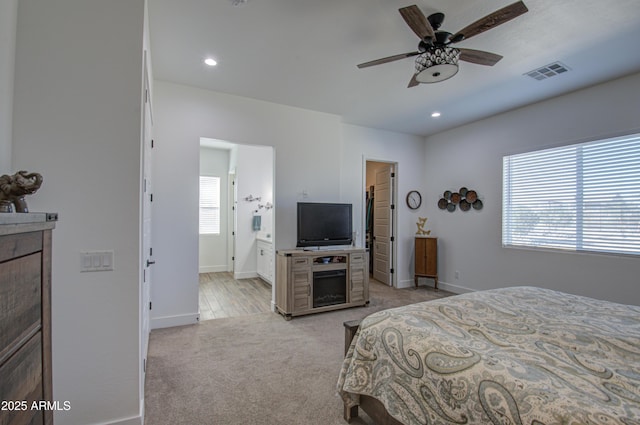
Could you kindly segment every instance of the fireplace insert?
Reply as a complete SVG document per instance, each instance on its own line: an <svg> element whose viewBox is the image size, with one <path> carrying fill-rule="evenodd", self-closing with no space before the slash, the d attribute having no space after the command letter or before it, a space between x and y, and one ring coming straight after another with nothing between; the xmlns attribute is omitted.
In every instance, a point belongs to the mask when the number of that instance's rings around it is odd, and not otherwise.
<svg viewBox="0 0 640 425"><path fill-rule="evenodd" d="M346 303L347 301L347 275L346 270L331 270L327 271L317 271L313 273L313 308Z"/></svg>

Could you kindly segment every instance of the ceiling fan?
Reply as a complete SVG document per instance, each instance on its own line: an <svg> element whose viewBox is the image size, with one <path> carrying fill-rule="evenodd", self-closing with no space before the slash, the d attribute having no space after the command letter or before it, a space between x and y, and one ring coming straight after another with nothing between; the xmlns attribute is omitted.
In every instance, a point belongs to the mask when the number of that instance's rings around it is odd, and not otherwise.
<svg viewBox="0 0 640 425"><path fill-rule="evenodd" d="M527 12L527 8L521 0L496 11L476 21L454 34L444 31L438 31L446 16L442 13L435 13L426 17L416 5L400 8L399 11L406 23L420 39L417 51L395 55L367 62L357 65L358 69L386 63L410 57L417 56L415 65L416 70L407 87L413 87L421 83L431 83L443 81L455 75L458 71L458 60L489 66L495 65L503 57L493 53L471 49L450 47L451 45L467 39L498 26Z"/></svg>

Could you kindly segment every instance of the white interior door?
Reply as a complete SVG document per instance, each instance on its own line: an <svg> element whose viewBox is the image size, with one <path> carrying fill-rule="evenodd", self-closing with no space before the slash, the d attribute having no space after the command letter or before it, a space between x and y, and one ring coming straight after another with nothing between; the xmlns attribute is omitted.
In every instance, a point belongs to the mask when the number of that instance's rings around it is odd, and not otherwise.
<svg viewBox="0 0 640 425"><path fill-rule="evenodd" d="M143 376L147 354L150 327L150 320L151 298L150 300L152 275L150 266L154 263L151 242L152 216L152 151L153 147L152 130L152 117L151 104L149 96L149 84L146 72L145 73L144 114L143 121L143 159L142 164L143 168L142 207L142 248L141 257L143 273L142 278L140 299L141 329L141 352L143 364L142 371ZM146 55L145 57L145 70L146 68Z"/></svg>
<svg viewBox="0 0 640 425"><path fill-rule="evenodd" d="M373 223L373 278L387 285L392 286L392 277L391 270L393 266L392 262L393 256L393 245L392 241L393 233L393 213L392 209L393 195L393 166L389 164L389 167L376 172Z"/></svg>
<svg viewBox="0 0 640 425"><path fill-rule="evenodd" d="M235 182L235 173L229 173L228 180L229 189L228 192L228 203L229 209L227 219L228 226L227 227L228 236L227 240L228 248L227 271L233 273L235 269L235 234L236 224L235 226L236 216L237 194Z"/></svg>

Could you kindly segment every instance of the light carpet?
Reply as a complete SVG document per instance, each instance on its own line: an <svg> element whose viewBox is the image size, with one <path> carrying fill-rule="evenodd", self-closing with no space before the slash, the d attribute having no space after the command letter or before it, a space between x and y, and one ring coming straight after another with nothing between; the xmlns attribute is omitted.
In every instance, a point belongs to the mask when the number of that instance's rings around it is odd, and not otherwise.
<svg viewBox="0 0 640 425"><path fill-rule="evenodd" d="M336 384L344 353L344 333L343 322L362 318L379 310L452 295L448 292L421 286L417 288L397 289L372 281L370 285L370 303L368 307L354 308L293 318L290 322L274 312L241 317L210 320L195 325L155 330L150 335L145 391L145 425L189 424L194 425L276 424L344 425L342 401L336 394ZM363 413L353 424L373 424Z"/></svg>

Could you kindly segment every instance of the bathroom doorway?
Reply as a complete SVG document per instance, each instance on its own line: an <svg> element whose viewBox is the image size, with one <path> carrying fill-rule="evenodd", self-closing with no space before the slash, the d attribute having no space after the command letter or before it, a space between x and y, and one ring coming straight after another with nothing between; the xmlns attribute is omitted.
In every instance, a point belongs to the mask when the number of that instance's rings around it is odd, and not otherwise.
<svg viewBox="0 0 640 425"><path fill-rule="evenodd" d="M226 141L202 138L200 150L200 228L199 232L200 320L243 315L271 311L274 295L273 282L258 276L258 241L273 243L274 227L274 147L237 144ZM214 189L208 189L202 182L212 182ZM211 223L203 223L207 217L212 217ZM203 198L204 192L211 195Z"/></svg>

